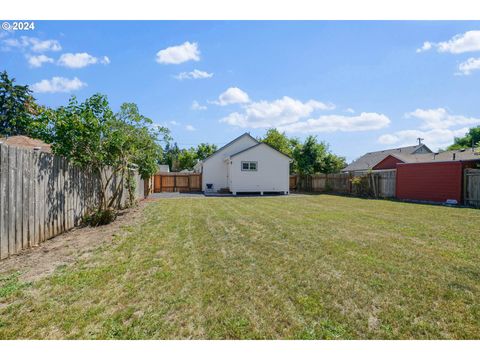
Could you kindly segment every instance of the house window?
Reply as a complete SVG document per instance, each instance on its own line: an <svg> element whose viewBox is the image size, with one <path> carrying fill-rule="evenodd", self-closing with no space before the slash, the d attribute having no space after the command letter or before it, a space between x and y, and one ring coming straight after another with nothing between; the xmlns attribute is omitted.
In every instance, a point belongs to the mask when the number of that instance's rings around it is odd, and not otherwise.
<svg viewBox="0 0 480 360"><path fill-rule="evenodd" d="M242 161L241 164L241 170L244 171L257 171L257 162L255 161Z"/></svg>

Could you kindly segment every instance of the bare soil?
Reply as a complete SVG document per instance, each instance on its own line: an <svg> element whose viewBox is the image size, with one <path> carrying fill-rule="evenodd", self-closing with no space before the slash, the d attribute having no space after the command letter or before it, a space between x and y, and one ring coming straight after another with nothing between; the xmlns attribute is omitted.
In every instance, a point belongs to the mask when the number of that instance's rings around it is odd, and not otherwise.
<svg viewBox="0 0 480 360"><path fill-rule="evenodd" d="M91 227L87 226L75 228L65 233L44 242L39 246L28 249L7 259L0 261L0 274L10 273L17 270L20 274L18 279L26 282L35 281L52 273L58 266L70 264L81 258L88 258L95 249L102 245L111 241L114 235L118 235L125 231L125 227L133 225L140 221L142 212L147 202L142 200L139 205L133 208L122 210L115 221L107 225L96 227Z"/></svg>

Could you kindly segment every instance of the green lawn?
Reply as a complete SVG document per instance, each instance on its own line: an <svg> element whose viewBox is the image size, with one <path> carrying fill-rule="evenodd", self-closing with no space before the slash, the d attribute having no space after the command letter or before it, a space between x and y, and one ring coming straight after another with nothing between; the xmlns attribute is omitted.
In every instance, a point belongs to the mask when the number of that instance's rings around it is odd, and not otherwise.
<svg viewBox="0 0 480 360"><path fill-rule="evenodd" d="M121 338L162 339L182 338L219 339L381 339L480 338L480 211L375 200L369 200L323 195L307 196L240 198L197 198L165 199L147 204L142 224L131 227L99 249L87 260L78 260L75 264L58 268L54 274L30 284L21 283L16 273L0 275L0 338Z"/></svg>

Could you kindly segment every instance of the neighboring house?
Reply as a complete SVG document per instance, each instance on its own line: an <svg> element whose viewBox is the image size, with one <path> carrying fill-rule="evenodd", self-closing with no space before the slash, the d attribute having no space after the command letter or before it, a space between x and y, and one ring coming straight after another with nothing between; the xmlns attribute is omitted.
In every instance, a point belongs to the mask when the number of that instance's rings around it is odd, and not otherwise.
<svg viewBox="0 0 480 360"><path fill-rule="evenodd" d="M23 148L36 150L44 152L51 153L52 152L50 143L49 145L40 140L31 138L27 136L17 135L19 136L12 136L5 138L0 138L0 143L10 146L20 147Z"/></svg>
<svg viewBox="0 0 480 360"><path fill-rule="evenodd" d="M370 171L374 172L396 170L395 196L399 199L437 202L442 203L448 201L462 203L464 187L464 169L480 167L480 152L472 148L434 153L424 144L368 153L364 155L345 168L343 172L349 172L355 175L365 173Z"/></svg>
<svg viewBox="0 0 480 360"><path fill-rule="evenodd" d="M249 134L245 133L222 147L203 161L197 168L202 168L202 190L208 192L230 192L234 194L245 192L257 192L261 194L265 192L279 192L285 194L289 194L289 170L291 158L266 144L259 142Z"/></svg>
<svg viewBox="0 0 480 360"><path fill-rule="evenodd" d="M196 173L202 173L202 161L198 161L194 166L193 168L193 172Z"/></svg>
<svg viewBox="0 0 480 360"><path fill-rule="evenodd" d="M158 172L165 173L171 172L170 171L170 169L168 164L163 164L158 166Z"/></svg>
<svg viewBox="0 0 480 360"><path fill-rule="evenodd" d="M464 173L465 169L480 167L480 153L473 149L463 149L461 150L447 151L438 153L413 155L400 157L396 164L396 194L397 198L407 200L417 200L439 202L453 201L457 203L462 203L464 186Z"/></svg>
<svg viewBox="0 0 480 360"><path fill-rule="evenodd" d="M341 171L344 172L356 172L360 173L375 170L395 169L395 165L397 161L396 160L383 162L385 158L391 155L398 159L403 156L426 154L433 153L425 144L420 144L418 145L398 148L366 153L358 159L354 161Z"/></svg>

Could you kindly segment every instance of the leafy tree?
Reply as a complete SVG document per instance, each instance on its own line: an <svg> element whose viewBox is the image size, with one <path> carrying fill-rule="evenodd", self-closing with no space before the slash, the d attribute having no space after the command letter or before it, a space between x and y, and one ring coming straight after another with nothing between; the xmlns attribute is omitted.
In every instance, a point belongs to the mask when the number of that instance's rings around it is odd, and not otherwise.
<svg viewBox="0 0 480 360"><path fill-rule="evenodd" d="M37 114L39 110L38 104L36 106L35 100L31 94L32 92L27 85L15 85L15 78L9 78L8 73L4 70L0 75L0 135L8 136L19 135L31 135L32 131L33 120L33 116Z"/></svg>
<svg viewBox="0 0 480 360"><path fill-rule="evenodd" d="M178 154L178 166L177 164L178 169L176 170L192 170L194 166L197 162L197 156L196 152L194 148L189 148L191 149L182 149Z"/></svg>
<svg viewBox="0 0 480 360"><path fill-rule="evenodd" d="M465 135L464 137L455 137L454 142L454 144L448 147L448 150L457 150L463 148L468 148L473 146L476 147L480 147L480 126L476 126L478 127L473 127L469 129L469 130Z"/></svg>
<svg viewBox="0 0 480 360"><path fill-rule="evenodd" d="M175 141L172 145L171 141L168 141L165 146L161 162L163 164L169 165L170 170L173 171L178 171L179 169L178 159L180 151L180 149Z"/></svg>
<svg viewBox="0 0 480 360"><path fill-rule="evenodd" d="M292 157L293 161L290 165L290 173L294 173L298 172L298 166L297 159L293 155L295 149L299 147L300 143L297 138L288 138L284 132L282 133L274 128L270 128L272 129L268 129L264 137L259 139L259 141L264 142L272 147L285 154Z"/></svg>
<svg viewBox="0 0 480 360"><path fill-rule="evenodd" d="M323 142L318 142L315 136L308 136L302 145L298 144L293 151L293 156L297 163L297 167L298 173L303 174L326 173L334 173L339 171L346 166L345 159L329 152L328 145Z"/></svg>
<svg viewBox="0 0 480 360"><path fill-rule="evenodd" d="M200 161L204 160L205 159L211 155L216 151L217 151L217 146L214 144L202 143L197 146L197 147L195 151L196 153L196 158Z"/></svg>
<svg viewBox="0 0 480 360"><path fill-rule="evenodd" d="M277 129L273 128L268 129L264 137L259 139L261 141L271 146L281 152L289 156L292 156L293 150L292 141L286 136L284 132L280 133Z"/></svg>
<svg viewBox="0 0 480 360"><path fill-rule="evenodd" d="M176 143L172 144L168 143L165 148L164 155L162 159L164 164L168 164L172 171L192 170L196 163L203 160L209 156L217 150L217 146L213 144L203 143L199 144L196 148L192 147L183 149L180 149Z"/></svg>
<svg viewBox="0 0 480 360"><path fill-rule="evenodd" d="M119 113L115 115L109 106L106 96L100 94L96 94L79 104L75 97L71 98L68 105L54 110L46 110L41 116L49 120L48 135L52 143L52 149L55 154L62 155L81 167L88 168L98 174L100 181L100 195L99 212L104 212L112 208L120 193L124 182L120 181L110 197L107 191L115 177L128 180L133 167L137 167L142 177L146 178L154 173L156 169L156 162L160 153L159 146L156 142L156 134L150 129L151 120L140 115L135 104L123 104Z"/></svg>

